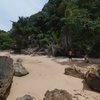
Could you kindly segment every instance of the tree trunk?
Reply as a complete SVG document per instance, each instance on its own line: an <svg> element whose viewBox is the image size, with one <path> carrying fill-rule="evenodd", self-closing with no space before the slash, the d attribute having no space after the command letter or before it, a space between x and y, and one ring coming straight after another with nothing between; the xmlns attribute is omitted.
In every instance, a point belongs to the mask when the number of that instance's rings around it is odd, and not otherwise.
<svg viewBox="0 0 100 100"><path fill-rule="evenodd" d="M71 36L70 35L62 34L61 37L61 47L67 51L67 50L71 49L72 46L71 41Z"/></svg>

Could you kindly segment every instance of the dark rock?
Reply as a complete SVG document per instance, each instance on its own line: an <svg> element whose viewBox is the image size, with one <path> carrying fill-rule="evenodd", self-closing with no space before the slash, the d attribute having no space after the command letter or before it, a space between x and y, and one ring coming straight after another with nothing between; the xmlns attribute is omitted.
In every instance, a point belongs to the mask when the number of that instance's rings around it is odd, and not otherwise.
<svg viewBox="0 0 100 100"><path fill-rule="evenodd" d="M67 92L68 91L62 90L54 89L56 90L51 91L47 91L43 100L72 100L72 95Z"/></svg>
<svg viewBox="0 0 100 100"><path fill-rule="evenodd" d="M22 97L20 97L15 100L35 100L33 96L32 98L30 95L25 95Z"/></svg>
<svg viewBox="0 0 100 100"><path fill-rule="evenodd" d="M9 94L12 82L13 78L14 71L13 68L13 59L10 58L6 56L0 56L0 100L6 100L6 99Z"/></svg>
<svg viewBox="0 0 100 100"><path fill-rule="evenodd" d="M65 72L64 73L65 75L69 75L77 78L82 78L83 80L84 76L84 73L81 72L81 70L74 68L68 67L70 68L65 68Z"/></svg>
<svg viewBox="0 0 100 100"><path fill-rule="evenodd" d="M85 80L88 86L92 89L96 91L100 92L100 68L96 70L93 68L92 68L88 71L87 72L85 76Z"/></svg>

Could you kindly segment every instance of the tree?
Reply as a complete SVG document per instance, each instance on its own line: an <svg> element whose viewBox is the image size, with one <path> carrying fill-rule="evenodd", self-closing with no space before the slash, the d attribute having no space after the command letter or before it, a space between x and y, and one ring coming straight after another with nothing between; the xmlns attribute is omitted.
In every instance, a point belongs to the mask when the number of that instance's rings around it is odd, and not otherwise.
<svg viewBox="0 0 100 100"><path fill-rule="evenodd" d="M36 38L34 40L33 45L39 45L41 44L42 46L50 44L54 44L53 43L60 46L64 49L67 50L72 49L87 52L91 52L91 51L93 47L96 43L97 42L96 40L100 35L100 1L98 0L57 0L49 0L47 4L46 3L42 10L42 11L30 16L29 18L19 17L19 19L17 22L13 22L13 26L11 32L11 36L18 42L23 46L21 47L28 47L28 36L32 35L33 33Z"/></svg>
<svg viewBox="0 0 100 100"><path fill-rule="evenodd" d="M10 36L9 33L8 33L4 31L0 31L0 48L1 50L10 49L12 43L14 42Z"/></svg>
<svg viewBox="0 0 100 100"><path fill-rule="evenodd" d="M12 29L10 31L11 35L15 40L17 45L19 45L23 47L27 46L27 38L29 31L27 28L28 20L28 18L20 17L19 18L18 22L13 22L12 27Z"/></svg>

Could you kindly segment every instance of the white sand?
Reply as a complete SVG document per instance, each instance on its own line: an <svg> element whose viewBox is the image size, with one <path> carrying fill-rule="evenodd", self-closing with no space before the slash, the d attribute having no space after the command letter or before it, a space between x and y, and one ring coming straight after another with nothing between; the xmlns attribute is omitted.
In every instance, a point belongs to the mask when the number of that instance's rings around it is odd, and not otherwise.
<svg viewBox="0 0 100 100"><path fill-rule="evenodd" d="M82 93L83 86L82 79L80 79L69 76L64 75L64 69L69 65L63 65L59 63L58 63L55 61L61 62L65 62L69 59L65 58L49 58L46 56L37 56L19 55L10 55L11 59L12 57L15 61L18 58L22 58L23 60L23 64L29 72L30 73L26 76L22 77L14 77L13 79L13 83L11 89L10 95L9 95L7 100L16 100L17 97L20 97L26 94L28 94L36 98L36 100L43 100L44 94L45 94L47 90L54 90L55 88L59 89L63 89L68 91L69 93L73 94L78 93ZM87 96L84 96L89 98L87 99L79 99L82 100L100 100L100 94L87 89L86 87L83 93ZM5 55L9 56L9 54L6 52L1 52L0 55ZM75 91L76 89L76 93Z"/></svg>

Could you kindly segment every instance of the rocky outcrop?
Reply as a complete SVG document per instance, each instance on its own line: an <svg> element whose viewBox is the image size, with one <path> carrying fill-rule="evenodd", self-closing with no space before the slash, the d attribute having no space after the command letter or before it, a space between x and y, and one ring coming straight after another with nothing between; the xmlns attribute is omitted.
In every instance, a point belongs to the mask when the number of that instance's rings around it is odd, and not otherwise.
<svg viewBox="0 0 100 100"><path fill-rule="evenodd" d="M7 96L9 95L10 89L12 83L14 71L13 68L13 59L10 58L6 56L0 56L0 100L6 100Z"/></svg>
<svg viewBox="0 0 100 100"><path fill-rule="evenodd" d="M31 95L25 95L22 97L20 97L15 100L35 100L35 98L30 96Z"/></svg>
<svg viewBox="0 0 100 100"><path fill-rule="evenodd" d="M82 69L76 68L78 67L74 68L76 67L71 67L65 68L65 72L64 73L65 75L69 75L77 78L85 79L86 84L87 82L88 87L89 87L93 90L100 92L100 66L96 66L94 65L88 68L85 68L83 72Z"/></svg>
<svg viewBox="0 0 100 100"><path fill-rule="evenodd" d="M72 95L67 92L68 91L56 89L52 91L47 91L43 100L72 100Z"/></svg>
<svg viewBox="0 0 100 100"><path fill-rule="evenodd" d="M13 64L14 71L14 75L19 77L24 76L28 74L30 73L24 68L26 67L23 67L22 62L22 60L20 59L18 59L16 63Z"/></svg>
<svg viewBox="0 0 100 100"><path fill-rule="evenodd" d="M75 68L71 67L73 68L69 67L67 68L65 68L65 72L64 73L65 75L69 75L77 78L82 78L83 80L84 76L84 73L79 69Z"/></svg>
<svg viewBox="0 0 100 100"><path fill-rule="evenodd" d="M88 71L87 72L85 76L85 79L88 86L92 89L96 91L100 92L100 67L99 65L97 69L92 68Z"/></svg>

